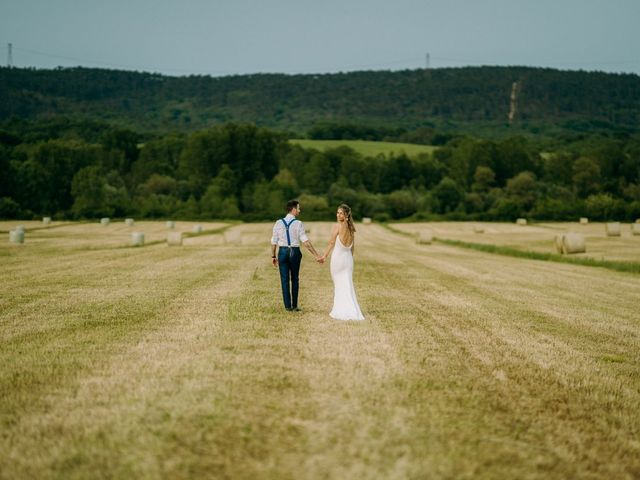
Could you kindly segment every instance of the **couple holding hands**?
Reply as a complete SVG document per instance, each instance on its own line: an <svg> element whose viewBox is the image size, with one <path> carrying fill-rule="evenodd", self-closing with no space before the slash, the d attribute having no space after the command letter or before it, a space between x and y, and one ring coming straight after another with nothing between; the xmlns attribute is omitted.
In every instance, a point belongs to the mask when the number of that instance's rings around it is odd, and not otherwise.
<svg viewBox="0 0 640 480"><path fill-rule="evenodd" d="M284 305L287 311L298 311L299 272L302 256L300 244L304 245L320 264L324 263L327 257L331 254L330 269L334 287L334 301L330 316L338 320L365 320L357 301L353 282L353 273L354 263L353 258L355 230L351 214L351 208L345 204L340 205L336 212L337 223L333 226L327 247L323 255L319 255L306 235L303 223L297 217L301 211L300 203L296 200L292 200L287 203L287 215L274 223L271 242L273 266L279 268Z"/></svg>

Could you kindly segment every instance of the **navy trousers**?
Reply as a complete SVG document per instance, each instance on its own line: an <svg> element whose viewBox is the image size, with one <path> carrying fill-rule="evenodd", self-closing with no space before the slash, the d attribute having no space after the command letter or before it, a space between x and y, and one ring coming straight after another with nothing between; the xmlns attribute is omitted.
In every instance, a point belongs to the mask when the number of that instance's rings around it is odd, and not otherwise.
<svg viewBox="0 0 640 480"><path fill-rule="evenodd" d="M291 252L288 247L280 247L278 254L278 259L284 305L286 309L298 308L299 275L302 255L299 247L291 247Z"/></svg>

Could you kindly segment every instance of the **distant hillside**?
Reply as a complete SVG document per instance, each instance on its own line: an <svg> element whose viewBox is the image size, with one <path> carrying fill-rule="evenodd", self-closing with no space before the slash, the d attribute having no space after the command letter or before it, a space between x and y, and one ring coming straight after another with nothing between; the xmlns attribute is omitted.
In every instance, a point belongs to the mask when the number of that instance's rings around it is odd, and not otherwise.
<svg viewBox="0 0 640 480"><path fill-rule="evenodd" d="M636 131L640 122L640 77L636 75L517 67L469 67L452 69L390 71L375 71L314 75L259 74L213 78L208 76L170 77L157 74L86 68L64 68L49 70L0 68L0 121L14 117L32 119L61 115L105 121L140 130L177 130L190 131L230 121L245 122L303 134L317 122L347 122L414 129L423 127L447 130L463 129L481 131L488 128L506 128L513 82L518 82L516 128L566 128L576 130L602 129Z"/></svg>

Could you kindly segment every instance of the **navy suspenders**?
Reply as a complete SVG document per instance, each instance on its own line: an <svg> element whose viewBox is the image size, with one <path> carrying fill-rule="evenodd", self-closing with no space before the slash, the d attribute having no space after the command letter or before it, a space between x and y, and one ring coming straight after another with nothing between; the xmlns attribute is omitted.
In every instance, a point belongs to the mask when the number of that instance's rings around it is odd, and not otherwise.
<svg viewBox="0 0 640 480"><path fill-rule="evenodd" d="M291 247L291 240L290 235L289 228L292 223L298 219L294 218L287 224L287 223L285 219L281 219L285 227L289 251L289 255L293 255L293 251Z"/></svg>

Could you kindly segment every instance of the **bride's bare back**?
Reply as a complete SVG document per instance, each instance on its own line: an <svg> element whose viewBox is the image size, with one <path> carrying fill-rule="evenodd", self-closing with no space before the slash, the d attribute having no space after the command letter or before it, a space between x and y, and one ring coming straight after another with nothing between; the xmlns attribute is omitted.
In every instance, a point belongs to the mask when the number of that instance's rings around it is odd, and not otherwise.
<svg viewBox="0 0 640 480"><path fill-rule="evenodd" d="M350 231L345 221L338 225L339 230L338 233L341 242L344 246L348 247L352 246L354 238L354 234L350 232Z"/></svg>

